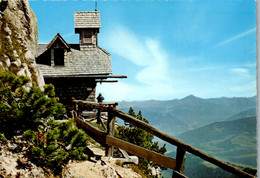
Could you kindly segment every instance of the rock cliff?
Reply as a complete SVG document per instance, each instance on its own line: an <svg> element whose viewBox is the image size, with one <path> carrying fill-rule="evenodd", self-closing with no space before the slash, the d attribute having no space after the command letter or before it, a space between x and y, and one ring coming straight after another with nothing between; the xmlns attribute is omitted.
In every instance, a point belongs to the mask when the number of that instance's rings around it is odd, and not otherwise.
<svg viewBox="0 0 260 178"><path fill-rule="evenodd" d="M38 69L35 61L35 57L34 53L38 38L38 33L37 20L35 14L29 6L28 0L0 0L0 71L7 70L11 71L18 75L23 75L28 77L32 80L28 87L35 85L43 88L44 82L43 77Z"/></svg>

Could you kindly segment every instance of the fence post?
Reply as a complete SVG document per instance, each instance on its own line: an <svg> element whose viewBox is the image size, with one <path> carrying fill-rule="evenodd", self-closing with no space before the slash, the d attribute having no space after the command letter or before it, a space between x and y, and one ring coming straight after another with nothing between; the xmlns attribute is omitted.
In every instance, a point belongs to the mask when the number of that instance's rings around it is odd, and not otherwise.
<svg viewBox="0 0 260 178"><path fill-rule="evenodd" d="M185 176L181 174L184 174L185 160L186 159L185 152L186 152L182 147L178 146L177 148L176 159L176 167L174 171L173 169L173 173L172 177L175 178L181 177L185 177Z"/></svg>
<svg viewBox="0 0 260 178"><path fill-rule="evenodd" d="M101 124L102 123L101 116L101 108L96 109L98 110L97 113L97 124Z"/></svg>
<svg viewBox="0 0 260 178"><path fill-rule="evenodd" d="M113 111L113 107L111 105L108 109L108 113L107 128L107 135L114 136L115 130L115 118L116 118L112 112ZM111 157L113 157L113 154L114 146L108 146L107 144L106 149L106 156Z"/></svg>

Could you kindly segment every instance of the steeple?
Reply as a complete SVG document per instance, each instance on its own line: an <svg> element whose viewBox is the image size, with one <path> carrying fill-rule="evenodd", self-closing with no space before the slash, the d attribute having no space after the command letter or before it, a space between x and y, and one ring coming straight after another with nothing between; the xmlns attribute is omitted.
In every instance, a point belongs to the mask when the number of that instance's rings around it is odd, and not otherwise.
<svg viewBox="0 0 260 178"><path fill-rule="evenodd" d="M95 47L98 43L98 38L97 38L99 31L100 26L101 28L100 19L100 13L97 11L85 11L83 12L76 12L74 13L74 17L75 33L79 33L80 39L79 37L80 42L80 46L81 50L84 50L85 47Z"/></svg>

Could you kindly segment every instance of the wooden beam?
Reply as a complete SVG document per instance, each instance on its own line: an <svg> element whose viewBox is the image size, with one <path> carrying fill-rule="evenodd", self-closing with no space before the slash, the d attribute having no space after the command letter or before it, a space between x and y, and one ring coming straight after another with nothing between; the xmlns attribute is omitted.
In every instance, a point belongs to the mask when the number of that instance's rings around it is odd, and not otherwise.
<svg viewBox="0 0 260 178"><path fill-rule="evenodd" d="M85 101L79 100L75 100L75 101L78 105L80 107L87 108L96 109L100 109L102 111L107 111L108 109L108 107L104 107L104 103L100 103ZM112 106L112 103L111 104Z"/></svg>
<svg viewBox="0 0 260 178"><path fill-rule="evenodd" d="M122 149L137 156L141 157L154 162L156 163L172 169L175 169L176 165L176 160L173 159L165 156L156 152L152 151L146 149L135 145L124 141L119 139L112 136L107 135L106 138L106 143L109 145L111 145Z"/></svg>
<svg viewBox="0 0 260 178"><path fill-rule="evenodd" d="M103 83L103 82L112 83L118 82L118 80L113 80L101 79L97 79L94 81L98 82Z"/></svg>
<svg viewBox="0 0 260 178"><path fill-rule="evenodd" d="M78 105L79 106L83 107L84 108L100 109L102 111L109 111L107 110L111 107L114 107L118 105L118 102L101 102L103 103L92 102L79 100L75 100L75 101Z"/></svg>
<svg viewBox="0 0 260 178"><path fill-rule="evenodd" d="M173 173L172 178L188 178L188 177L184 175L177 171L173 170Z"/></svg>
<svg viewBox="0 0 260 178"><path fill-rule="evenodd" d="M74 118L75 122L76 120L77 127L82 129L91 137L96 141L102 145L102 146L106 146L106 133L102 131L88 123L78 118Z"/></svg>
<svg viewBox="0 0 260 178"><path fill-rule="evenodd" d="M115 78L127 78L127 76L123 75L108 75L110 74L106 75L90 75L86 74L85 76L85 74L79 75L51 75L47 74L42 76L44 76L44 78L64 78L62 77L67 78L95 78L100 79Z"/></svg>

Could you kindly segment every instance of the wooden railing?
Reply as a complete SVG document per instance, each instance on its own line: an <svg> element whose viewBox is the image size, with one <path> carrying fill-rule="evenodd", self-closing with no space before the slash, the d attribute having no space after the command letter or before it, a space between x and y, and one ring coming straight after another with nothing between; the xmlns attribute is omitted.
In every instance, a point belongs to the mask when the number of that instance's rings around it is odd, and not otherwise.
<svg viewBox="0 0 260 178"><path fill-rule="evenodd" d="M185 153L188 152L205 160L223 169L236 175L244 178L245 177L253 178L254 176L239 169L218 159L195 148L185 143L178 139L167 134L162 132L148 124L133 117L119 110L114 107L118 104L108 103L96 103L84 101L77 100L78 108L98 109L98 112L108 112L107 128L106 132L102 131L88 123L76 117L75 118L78 127L83 129L94 139L102 145L106 147L106 156L113 156L113 146L120 148L128 152L143 158L147 159L156 163L172 169L173 171L173 177L185 177L184 175ZM129 123L134 126L142 129L173 145L177 146L177 150L176 159L170 158L158 153L148 150L130 143L124 141L114 137L115 127L115 118L117 117Z"/></svg>

